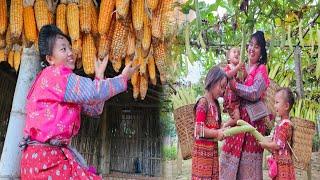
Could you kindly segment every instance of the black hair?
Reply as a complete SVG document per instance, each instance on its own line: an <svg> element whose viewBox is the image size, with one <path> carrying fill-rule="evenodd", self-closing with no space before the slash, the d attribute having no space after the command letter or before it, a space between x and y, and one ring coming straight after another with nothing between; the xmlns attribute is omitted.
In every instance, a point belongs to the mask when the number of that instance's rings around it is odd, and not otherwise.
<svg viewBox="0 0 320 180"><path fill-rule="evenodd" d="M47 67L49 64L46 59L47 54L48 55L52 55L53 48L56 40L57 36L60 35L66 38L71 45L71 38L63 33L59 28L54 25L44 25L40 30L39 35L39 39L38 43L40 58L43 64L44 63Z"/></svg>
<svg viewBox="0 0 320 180"><path fill-rule="evenodd" d="M218 82L220 82L223 78L227 78L227 76L225 72L224 72L220 66L216 66L212 68L211 68L207 74L205 81L205 90L210 90L213 86L214 85Z"/></svg>
<svg viewBox="0 0 320 180"><path fill-rule="evenodd" d="M265 66L267 63L267 58L266 43L265 39L264 34L262 31L258 31L253 34L252 33L251 40L254 38L257 42L259 46L261 49L261 56L259 60L258 61L258 65L264 64Z"/></svg>
<svg viewBox="0 0 320 180"><path fill-rule="evenodd" d="M277 93L282 92L284 94L284 98L289 105L289 109L288 110L290 111L292 109L293 105L295 102L295 96L291 89L287 87L283 87L285 88L281 88L276 91Z"/></svg>

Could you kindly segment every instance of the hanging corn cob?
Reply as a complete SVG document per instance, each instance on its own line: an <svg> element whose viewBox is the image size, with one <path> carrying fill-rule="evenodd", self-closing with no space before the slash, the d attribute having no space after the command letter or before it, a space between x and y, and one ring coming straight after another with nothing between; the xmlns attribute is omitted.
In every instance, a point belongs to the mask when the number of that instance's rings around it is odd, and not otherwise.
<svg viewBox="0 0 320 180"><path fill-rule="evenodd" d="M11 30L10 25L7 29L6 35L5 40L6 38L6 47L8 50L11 49L12 45L11 31L10 28Z"/></svg>
<svg viewBox="0 0 320 180"><path fill-rule="evenodd" d="M75 40L72 41L72 48L73 52L77 59L81 58L82 54L81 56L82 48L82 43L81 36L79 39Z"/></svg>
<svg viewBox="0 0 320 180"><path fill-rule="evenodd" d="M13 65L16 72L18 72L19 66L20 66L21 58L21 46L15 45L14 50L13 61Z"/></svg>
<svg viewBox="0 0 320 180"><path fill-rule="evenodd" d="M60 0L60 4L57 6L56 13L56 25L64 34L68 35L67 23L66 16L66 0L62 0L61 2Z"/></svg>
<svg viewBox="0 0 320 180"><path fill-rule="evenodd" d="M173 11L173 0L163 0L163 8L161 10L161 30L165 38L168 38L172 32L170 32L174 29L169 25L174 22L173 17L174 19Z"/></svg>
<svg viewBox="0 0 320 180"><path fill-rule="evenodd" d="M123 19L127 17L129 9L130 1L131 0L116 0L116 5L117 19L121 18Z"/></svg>
<svg viewBox="0 0 320 180"><path fill-rule="evenodd" d="M36 0L34 5L34 9L36 21L38 31L40 31L41 27L45 25L49 24L49 12L50 14L48 7L47 2L43 0Z"/></svg>
<svg viewBox="0 0 320 180"><path fill-rule="evenodd" d="M130 56L134 55L136 47L135 49L135 35L134 35L132 26L131 25L128 36L128 41L127 45L128 43L126 54L128 55L126 56Z"/></svg>
<svg viewBox="0 0 320 180"><path fill-rule="evenodd" d="M115 7L115 0L102 0L100 6L99 18L98 23L98 30L100 35L106 34L108 31L109 30L112 17L112 13Z"/></svg>
<svg viewBox="0 0 320 180"><path fill-rule="evenodd" d="M152 36L158 39L161 39L162 35L161 24L161 15L162 15L161 11L163 4L164 3L160 2L159 3L156 9L157 10L155 10L151 20L152 30Z"/></svg>
<svg viewBox="0 0 320 180"><path fill-rule="evenodd" d="M146 72L145 74L140 76L140 96L141 100L144 100L146 96L148 88L148 75Z"/></svg>
<svg viewBox="0 0 320 180"><path fill-rule="evenodd" d="M153 11L157 8L158 2L158 0L146 0L147 7L152 11Z"/></svg>
<svg viewBox="0 0 320 180"><path fill-rule="evenodd" d="M149 53L148 58L148 71L151 83L154 85L156 85L156 72L154 59L151 53Z"/></svg>
<svg viewBox="0 0 320 180"><path fill-rule="evenodd" d="M10 13L10 26L11 34L12 38L19 38L22 32L23 24L23 4L22 0L11 0Z"/></svg>
<svg viewBox="0 0 320 180"><path fill-rule="evenodd" d="M140 66L140 71L139 69L140 75L145 74L146 70L146 63L142 55L142 49L141 47L137 47L136 49L136 53L135 53L139 62Z"/></svg>
<svg viewBox="0 0 320 180"><path fill-rule="evenodd" d="M23 14L24 30L26 41L34 43L36 41L37 37L37 29L35 17L33 6L32 2L31 4L25 3L24 6Z"/></svg>
<svg viewBox="0 0 320 180"><path fill-rule="evenodd" d="M139 73L138 71L135 71L132 76L131 79L131 84L134 86L137 84ZM132 67L134 67L138 65L139 65L139 58L136 56L138 55L136 55L133 60Z"/></svg>
<svg viewBox="0 0 320 180"><path fill-rule="evenodd" d="M0 48L0 62L5 61L6 61L7 56L6 58L6 52L5 48Z"/></svg>
<svg viewBox="0 0 320 180"><path fill-rule="evenodd" d="M149 54L149 50L151 42L151 25L150 20L146 12L145 14L144 12L143 25L144 23L143 27L143 31L142 46L144 53L145 54Z"/></svg>
<svg viewBox="0 0 320 180"><path fill-rule="evenodd" d="M75 40L79 39L80 34L79 19L79 9L77 4L75 3L68 3L67 8L67 12L66 16L67 20L67 24L68 30L71 40Z"/></svg>
<svg viewBox="0 0 320 180"><path fill-rule="evenodd" d="M7 14L7 4L6 0L0 0L0 5L1 3L0 10L0 35L3 35L6 31L8 25Z"/></svg>
<svg viewBox="0 0 320 180"><path fill-rule="evenodd" d="M93 35L97 35L98 33L98 13L96 8L93 2L90 0L90 4L88 5L90 5L91 21L91 31Z"/></svg>
<svg viewBox="0 0 320 180"><path fill-rule="evenodd" d="M84 34L83 38L82 61L85 73L89 75L95 74L94 73L94 69L95 61L94 63L96 56L96 49L95 47L93 38L91 34Z"/></svg>
<svg viewBox="0 0 320 180"><path fill-rule="evenodd" d="M106 47L107 43L107 35L100 35L99 44L98 52L98 56L101 60L102 59L107 55L106 49L107 51Z"/></svg>
<svg viewBox="0 0 320 180"><path fill-rule="evenodd" d="M111 45L110 54L112 58L111 62L114 64L118 61L118 62L122 60L122 58L124 58L126 54L126 46L128 35L129 29L128 24L129 26L129 21L128 19L122 20L118 19L115 24L115 28L113 36ZM120 70L118 69L113 69L117 72Z"/></svg>
<svg viewBox="0 0 320 180"><path fill-rule="evenodd" d="M140 93L140 78L141 78L139 74L138 73L137 78L136 84L133 85L133 98L136 99L137 99Z"/></svg>
<svg viewBox="0 0 320 180"><path fill-rule="evenodd" d="M164 42L161 42L157 43L153 43L153 50L155 62L158 70L159 70L161 83L164 84L166 80L165 59L165 49Z"/></svg>
<svg viewBox="0 0 320 180"><path fill-rule="evenodd" d="M125 58L125 66L126 66L132 61L131 57L127 55Z"/></svg>
<svg viewBox="0 0 320 180"><path fill-rule="evenodd" d="M115 30L116 23L116 19L115 15L113 15L110 26L109 31L107 34L107 40L105 46L106 55L107 54L109 54L109 59L113 60L113 58L110 54L112 41L113 41L113 37Z"/></svg>
<svg viewBox="0 0 320 180"><path fill-rule="evenodd" d="M88 33L92 32L91 31L91 26L92 20L90 2L92 0L80 0L79 4L79 8L80 26L81 32Z"/></svg>
<svg viewBox="0 0 320 180"><path fill-rule="evenodd" d="M137 31L141 30L143 26L144 9L144 0L132 0L132 20L134 29Z"/></svg>

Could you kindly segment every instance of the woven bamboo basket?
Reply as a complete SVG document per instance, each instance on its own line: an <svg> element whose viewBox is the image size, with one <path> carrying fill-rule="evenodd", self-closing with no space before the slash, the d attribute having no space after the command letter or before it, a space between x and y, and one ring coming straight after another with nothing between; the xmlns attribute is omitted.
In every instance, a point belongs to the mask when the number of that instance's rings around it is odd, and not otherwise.
<svg viewBox="0 0 320 180"><path fill-rule="evenodd" d="M193 110L194 104L190 104L181 107L175 110L174 111L174 116L176 128L178 135L179 141L181 148L182 156L184 160L190 159L192 154L193 141L194 127L194 115Z"/></svg>
<svg viewBox="0 0 320 180"><path fill-rule="evenodd" d="M292 147L293 151L297 158L293 157L292 156L294 163L295 168L305 170L307 169L311 159L312 149L312 140L315 133L315 124L311 121L303 119L297 118L293 118L291 119L294 125L293 135L292 142Z"/></svg>
<svg viewBox="0 0 320 180"><path fill-rule="evenodd" d="M274 81L270 80L270 83L265 95L264 102L266 103L268 110L269 108L270 114L271 112L274 116L276 113L276 111L274 107L275 101L274 99L276 91L277 91L277 88L278 90L280 86L277 85Z"/></svg>

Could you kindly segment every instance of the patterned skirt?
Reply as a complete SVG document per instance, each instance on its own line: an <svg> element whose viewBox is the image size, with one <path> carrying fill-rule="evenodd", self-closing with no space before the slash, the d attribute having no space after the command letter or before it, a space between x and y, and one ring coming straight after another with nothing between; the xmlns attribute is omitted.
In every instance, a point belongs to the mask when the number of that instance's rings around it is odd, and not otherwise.
<svg viewBox="0 0 320 180"><path fill-rule="evenodd" d="M275 158L277 162L278 169L278 173L276 177L272 180L295 180L295 171L293 163L290 156L286 155L281 155L283 156L276 155Z"/></svg>
<svg viewBox="0 0 320 180"><path fill-rule="evenodd" d="M218 150L218 146L217 142L206 142L208 143L195 142L193 147L192 158L192 180L218 180L219 178L219 165Z"/></svg>
<svg viewBox="0 0 320 180"><path fill-rule="evenodd" d="M68 148L64 147L51 146L38 144L36 145L29 145L23 150L21 162L21 179L41 179L45 180L56 179L65 179L72 180L70 179L79 180L99 180L103 178L91 172L86 168L82 167L76 160L74 153Z"/></svg>

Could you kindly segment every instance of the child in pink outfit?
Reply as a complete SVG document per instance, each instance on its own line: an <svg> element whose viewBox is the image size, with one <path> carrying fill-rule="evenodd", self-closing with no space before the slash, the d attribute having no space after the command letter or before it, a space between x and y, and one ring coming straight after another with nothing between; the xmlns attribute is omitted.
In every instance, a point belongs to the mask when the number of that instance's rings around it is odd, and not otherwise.
<svg viewBox="0 0 320 180"><path fill-rule="evenodd" d="M72 137L78 133L81 124L80 111L91 116L96 116L101 114L103 110L104 102L113 96L127 90L127 82L137 67L131 69L130 65L125 67L121 75L108 79L104 79L104 73L109 57L105 57L102 62L96 64L94 80L76 75L72 71L75 66L75 60L71 48L71 42L70 38L62 33L56 26L51 25L47 25L42 27L39 33L39 50L42 61L47 65L37 76L27 96L26 113L26 122L24 130L25 139L20 145L23 149L21 164L21 179L103 179L94 173L94 168L87 165L85 161L78 152L69 146Z"/></svg>
<svg viewBox="0 0 320 180"><path fill-rule="evenodd" d="M235 47L232 47L227 53L228 63L226 67L224 69L226 73L228 78L235 78L237 82L242 83L246 75L246 72L243 64L240 59L240 49ZM240 101L237 95L230 89L229 85L228 85L225 92L224 97L224 112L230 114L234 113L235 114L234 119L230 118L226 123L224 123L223 127L234 126L239 118L240 120L240 116L239 109ZM238 72L239 72L243 73L242 74L241 76Z"/></svg>

